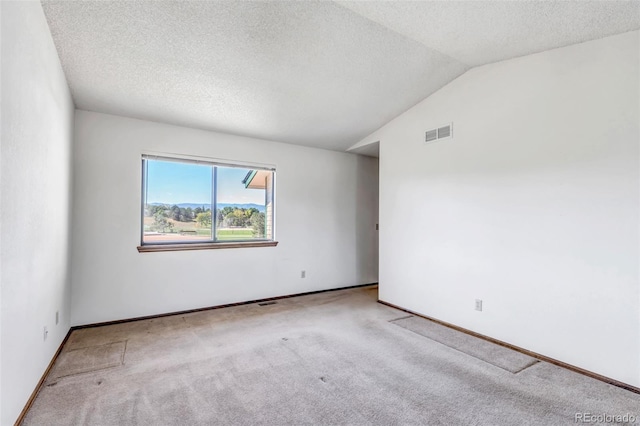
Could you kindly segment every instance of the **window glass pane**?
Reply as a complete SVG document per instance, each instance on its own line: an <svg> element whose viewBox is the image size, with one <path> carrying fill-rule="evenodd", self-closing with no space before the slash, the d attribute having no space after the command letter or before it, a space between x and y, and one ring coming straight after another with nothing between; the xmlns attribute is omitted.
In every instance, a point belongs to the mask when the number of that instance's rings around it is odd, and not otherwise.
<svg viewBox="0 0 640 426"><path fill-rule="evenodd" d="M143 227L143 243L210 241L212 237L211 203L212 191L212 166L151 159L146 159L146 170Z"/></svg>
<svg viewBox="0 0 640 426"><path fill-rule="evenodd" d="M268 184L272 179L272 171L239 168L223 167L217 166L217 206L216 236L218 241L234 241L260 239L271 239L271 225L268 225L267 208L271 195L267 188Z"/></svg>

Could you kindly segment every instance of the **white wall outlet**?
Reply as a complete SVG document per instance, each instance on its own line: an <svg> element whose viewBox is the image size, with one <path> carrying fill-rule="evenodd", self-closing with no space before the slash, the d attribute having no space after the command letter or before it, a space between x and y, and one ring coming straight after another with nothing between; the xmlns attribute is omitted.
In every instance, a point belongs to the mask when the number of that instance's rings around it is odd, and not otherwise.
<svg viewBox="0 0 640 426"><path fill-rule="evenodd" d="M307 271L303 270L301 272L301 278L305 278L306 276L306 272Z"/></svg>
<svg viewBox="0 0 640 426"><path fill-rule="evenodd" d="M481 299L476 299L475 302L475 310L477 311L481 311L483 310L482 306L483 302Z"/></svg>
<svg viewBox="0 0 640 426"><path fill-rule="evenodd" d="M58 325L59 321L59 311L56 311L55 318L55 324Z"/></svg>
<svg viewBox="0 0 640 426"><path fill-rule="evenodd" d="M46 341L48 336L48 330L46 326L44 326L43 333L43 340Z"/></svg>

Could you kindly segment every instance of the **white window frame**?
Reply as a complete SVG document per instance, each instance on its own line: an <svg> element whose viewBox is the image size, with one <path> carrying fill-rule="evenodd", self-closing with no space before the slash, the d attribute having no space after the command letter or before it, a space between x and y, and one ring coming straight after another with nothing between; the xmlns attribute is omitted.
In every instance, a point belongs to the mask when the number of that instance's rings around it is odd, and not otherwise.
<svg viewBox="0 0 640 426"><path fill-rule="evenodd" d="M230 248L276 246L278 243L275 238L276 194L276 166L260 164L222 160L209 158L176 154L154 153L141 153L141 182L140 241L138 252L188 250L210 249L217 248ZM212 217L211 225L212 231L210 240L144 242L144 217L146 203L147 183L147 160L171 161L186 164L193 164L204 165L212 167L211 211ZM259 238L231 240L218 240L216 235L217 223L217 167L250 169L257 171L266 171L271 173L271 190L265 189L265 205L267 209L265 213L265 233L270 229L271 235L266 234L264 238ZM271 208L269 216L268 209Z"/></svg>

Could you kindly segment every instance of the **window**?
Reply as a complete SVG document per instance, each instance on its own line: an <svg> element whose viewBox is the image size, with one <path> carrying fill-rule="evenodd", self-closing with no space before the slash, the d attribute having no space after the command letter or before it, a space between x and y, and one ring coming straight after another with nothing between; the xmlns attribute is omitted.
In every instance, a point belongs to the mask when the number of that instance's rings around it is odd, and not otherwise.
<svg viewBox="0 0 640 426"><path fill-rule="evenodd" d="M275 170L268 168L259 168L194 160L142 155L142 226L140 251L148 251L274 245L274 186Z"/></svg>

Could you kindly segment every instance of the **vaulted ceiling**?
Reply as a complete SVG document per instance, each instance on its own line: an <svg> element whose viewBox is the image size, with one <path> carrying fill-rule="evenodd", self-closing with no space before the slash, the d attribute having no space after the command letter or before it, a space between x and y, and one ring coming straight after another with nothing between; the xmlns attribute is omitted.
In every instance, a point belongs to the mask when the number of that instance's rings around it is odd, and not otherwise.
<svg viewBox="0 0 640 426"><path fill-rule="evenodd" d="M401 2L352 2L312 1L296 2L228 1L43 1L43 7L77 108L328 149L345 150L472 67L640 28L640 1L574 1L552 2L530 1Z"/></svg>

